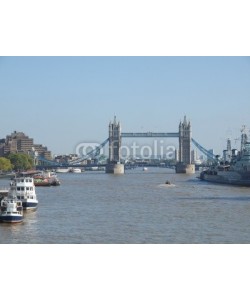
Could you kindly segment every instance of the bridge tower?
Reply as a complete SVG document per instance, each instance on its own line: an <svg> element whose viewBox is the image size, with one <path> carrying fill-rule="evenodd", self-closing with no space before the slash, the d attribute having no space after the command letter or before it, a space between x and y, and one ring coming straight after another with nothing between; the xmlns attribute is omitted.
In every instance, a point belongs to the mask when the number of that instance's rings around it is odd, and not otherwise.
<svg viewBox="0 0 250 300"><path fill-rule="evenodd" d="M121 138L121 125L119 121L117 124L116 117L114 117L114 122L109 124L109 163L119 163L120 161L120 156Z"/></svg>
<svg viewBox="0 0 250 300"><path fill-rule="evenodd" d="M195 173L195 165L191 164L191 136L192 134L191 129L191 125L190 120L188 123L185 115L183 122L180 122L179 127L179 161L176 166L176 173L182 173L191 174Z"/></svg>
<svg viewBox="0 0 250 300"><path fill-rule="evenodd" d="M124 165L120 163L120 158L121 138L121 126L120 122L117 122L116 117L114 117L114 121L109 123L109 159L108 164L106 168L106 173L119 174L124 174Z"/></svg>

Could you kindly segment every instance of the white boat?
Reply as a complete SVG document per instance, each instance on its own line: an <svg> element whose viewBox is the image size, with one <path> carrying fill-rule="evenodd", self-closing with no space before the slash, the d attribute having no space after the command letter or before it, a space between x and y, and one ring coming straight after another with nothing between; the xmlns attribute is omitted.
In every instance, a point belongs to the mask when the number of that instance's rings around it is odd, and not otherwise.
<svg viewBox="0 0 250 300"><path fill-rule="evenodd" d="M149 168L145 167L144 166L143 171L148 171L148 169Z"/></svg>
<svg viewBox="0 0 250 300"><path fill-rule="evenodd" d="M22 201L22 205L24 210L34 210L38 207L38 202L35 189L34 180L32 177L19 177L12 180L10 186L9 195L12 196L12 195L16 195L17 199Z"/></svg>
<svg viewBox="0 0 250 300"><path fill-rule="evenodd" d="M13 195L8 195L8 197L1 200L0 220L1 221L7 223L18 223L23 221L23 210L22 201L18 200L17 201L17 197Z"/></svg>
<svg viewBox="0 0 250 300"><path fill-rule="evenodd" d="M90 170L93 171L98 171L99 169L97 166L95 167L91 167Z"/></svg>
<svg viewBox="0 0 250 300"><path fill-rule="evenodd" d="M68 173L69 172L69 168L57 168L56 171L56 173Z"/></svg>
<svg viewBox="0 0 250 300"><path fill-rule="evenodd" d="M82 173L82 170L79 168L73 168L72 171L74 173Z"/></svg>

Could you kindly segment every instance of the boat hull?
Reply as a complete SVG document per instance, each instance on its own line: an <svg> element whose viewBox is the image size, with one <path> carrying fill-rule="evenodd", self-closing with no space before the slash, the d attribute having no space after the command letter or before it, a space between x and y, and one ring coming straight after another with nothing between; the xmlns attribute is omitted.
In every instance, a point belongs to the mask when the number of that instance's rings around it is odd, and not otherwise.
<svg viewBox="0 0 250 300"><path fill-rule="evenodd" d="M22 199L23 210L36 210L38 206L38 202L31 202L23 200Z"/></svg>
<svg viewBox="0 0 250 300"><path fill-rule="evenodd" d="M23 216L9 215L1 215L0 217L0 221L6 223L19 223L23 221Z"/></svg>
<svg viewBox="0 0 250 300"><path fill-rule="evenodd" d="M201 174L199 179L210 182L214 183L232 185L239 186L250 187L250 180L242 178L239 174L223 174L213 175L205 174ZM236 176L231 176L234 175Z"/></svg>

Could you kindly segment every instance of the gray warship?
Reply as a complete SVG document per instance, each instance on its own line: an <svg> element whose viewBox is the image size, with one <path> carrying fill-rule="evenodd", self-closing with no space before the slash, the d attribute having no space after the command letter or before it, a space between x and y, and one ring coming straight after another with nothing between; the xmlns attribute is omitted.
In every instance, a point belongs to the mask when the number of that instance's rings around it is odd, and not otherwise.
<svg viewBox="0 0 250 300"><path fill-rule="evenodd" d="M245 126L243 126L241 138L241 149L239 152L233 148L230 162L218 162L214 165L200 173L199 179L215 183L234 185L241 186L250 187L250 143L248 139L248 135L246 133Z"/></svg>

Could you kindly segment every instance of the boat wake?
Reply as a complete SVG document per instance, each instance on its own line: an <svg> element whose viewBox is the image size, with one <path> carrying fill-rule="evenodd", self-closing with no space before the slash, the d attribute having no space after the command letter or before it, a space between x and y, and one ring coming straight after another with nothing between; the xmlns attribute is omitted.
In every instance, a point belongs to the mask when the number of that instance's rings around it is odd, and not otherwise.
<svg viewBox="0 0 250 300"><path fill-rule="evenodd" d="M172 184L162 184L158 185L158 187L163 188L167 188L176 187L176 185Z"/></svg>

